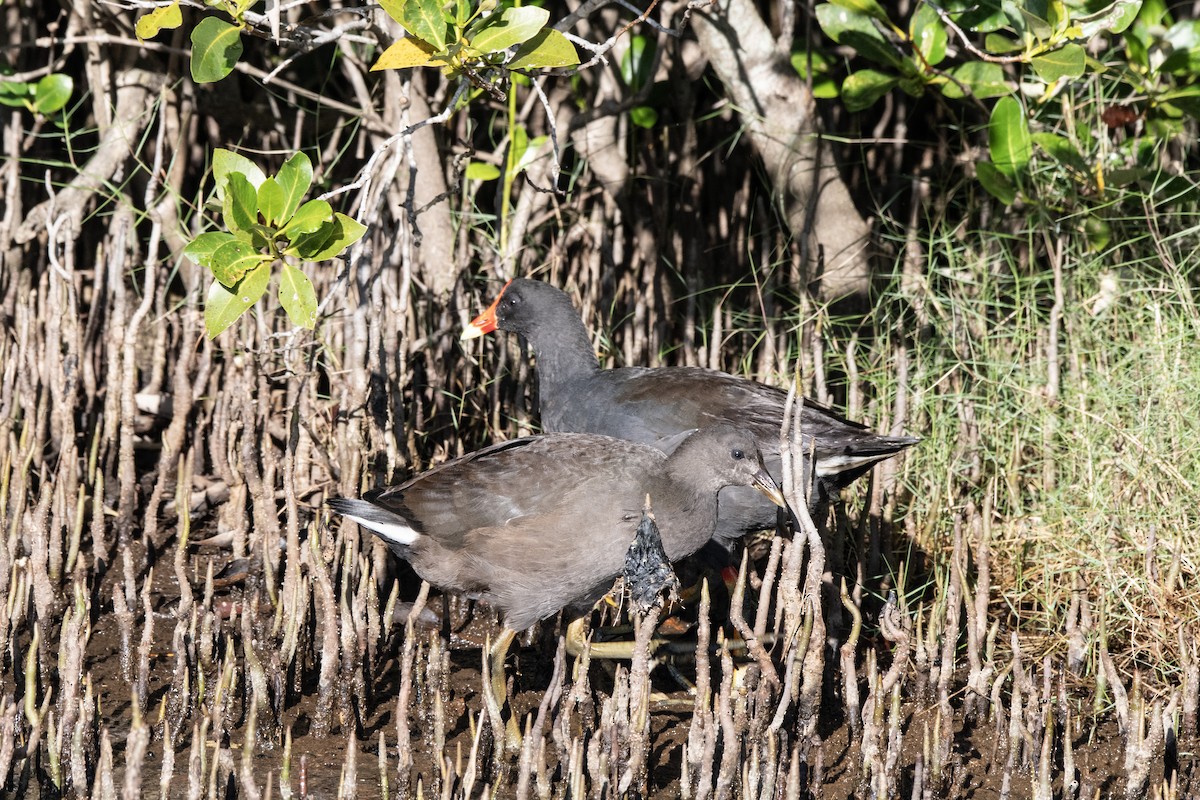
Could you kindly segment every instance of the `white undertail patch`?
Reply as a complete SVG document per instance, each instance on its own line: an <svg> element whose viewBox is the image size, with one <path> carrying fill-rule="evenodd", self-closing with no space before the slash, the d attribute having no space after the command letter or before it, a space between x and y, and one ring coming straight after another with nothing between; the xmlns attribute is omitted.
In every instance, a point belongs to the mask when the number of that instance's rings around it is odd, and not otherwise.
<svg viewBox="0 0 1200 800"><path fill-rule="evenodd" d="M353 520L363 527L369 529L388 541L409 547L419 538L420 534L404 523L386 523L367 519L351 514L344 515Z"/></svg>
<svg viewBox="0 0 1200 800"><path fill-rule="evenodd" d="M330 502L331 506L340 514L354 521L363 527L377 534L388 542L403 546L412 546L422 534L412 528L410 524L401 517L367 501L361 500L338 499Z"/></svg>

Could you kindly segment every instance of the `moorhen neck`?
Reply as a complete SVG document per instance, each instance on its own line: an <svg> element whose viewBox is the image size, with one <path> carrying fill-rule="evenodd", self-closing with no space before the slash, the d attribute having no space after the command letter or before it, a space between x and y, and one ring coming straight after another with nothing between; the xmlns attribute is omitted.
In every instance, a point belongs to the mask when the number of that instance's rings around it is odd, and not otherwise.
<svg viewBox="0 0 1200 800"><path fill-rule="evenodd" d="M778 440L787 393L777 388L715 370L687 367L601 369L579 314L565 293L543 282L520 278L509 281L491 306L464 329L462 339L474 338L499 329L521 335L537 359L541 421L545 430L596 433L645 443L670 451L693 430L718 421L745 427L753 434L770 473L778 482L782 469ZM812 508L868 471L875 462L890 457L917 442L918 438L882 436L806 399L802 411L804 467L808 472L810 451L815 463L816 489L809 500ZM736 486L725 490L715 537L727 547L744 533L775 527L776 511L757 494Z"/></svg>
<svg viewBox="0 0 1200 800"><path fill-rule="evenodd" d="M500 610L506 630L493 649L493 675L503 687L503 659L512 635L565 608L572 613L585 612L608 591L624 567L627 550L635 535L647 493L652 504L668 559L675 560L694 553L712 538L718 513L718 494L724 486L754 487L782 507L783 497L765 469L752 433L726 425L713 425L690 436L669 456L649 445L597 435L561 433L532 436L494 445L439 466L397 486L373 490L360 499L331 499L328 505L383 538L394 553L407 560L422 578L439 587L486 601ZM501 706L503 693L493 687Z"/></svg>

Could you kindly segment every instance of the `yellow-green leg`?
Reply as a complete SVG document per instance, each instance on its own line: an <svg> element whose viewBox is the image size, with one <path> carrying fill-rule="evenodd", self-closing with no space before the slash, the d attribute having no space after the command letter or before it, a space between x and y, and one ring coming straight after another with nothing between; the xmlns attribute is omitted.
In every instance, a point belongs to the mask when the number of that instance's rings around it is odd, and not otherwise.
<svg viewBox="0 0 1200 800"><path fill-rule="evenodd" d="M567 654L572 657L577 658L583 655L589 644L585 636L586 618L580 617L571 621L567 626L565 643Z"/></svg>
<svg viewBox="0 0 1200 800"><path fill-rule="evenodd" d="M507 699L507 685L505 663L508 652L516 634L514 630L504 628L492 644L489 653L489 662L492 696L495 702L495 708L502 712ZM522 740L519 723L510 704L508 719L505 728L506 744L511 749L519 749Z"/></svg>
<svg viewBox="0 0 1200 800"><path fill-rule="evenodd" d="M568 624L566 635L566 652L573 657L579 657L584 653L585 649L589 650L592 658L615 660L631 660L635 647L635 642L629 640L602 642L588 642L584 634L587 619L580 617ZM652 656L667 640L655 638L649 643L649 651Z"/></svg>

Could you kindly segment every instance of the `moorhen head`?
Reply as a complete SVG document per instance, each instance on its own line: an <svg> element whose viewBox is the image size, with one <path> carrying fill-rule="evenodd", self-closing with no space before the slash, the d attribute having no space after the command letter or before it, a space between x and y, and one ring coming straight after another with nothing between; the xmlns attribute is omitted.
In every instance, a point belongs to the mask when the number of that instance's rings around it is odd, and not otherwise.
<svg viewBox="0 0 1200 800"><path fill-rule="evenodd" d="M508 282L491 306L464 329L462 339L471 339L499 329L521 335L538 361L540 419L545 430L587 432L642 442L670 452L690 431L718 421L745 427L753 436L771 475L779 482L782 470L779 436L787 392L752 380L709 369L681 367L601 369L580 316L565 293L541 281L518 278ZM822 501L868 471L875 462L889 457L918 442L918 438L881 436L806 398L802 411L803 466L806 475L815 463L815 490L810 497L810 507L816 509ZM737 486L724 490L715 537L726 547L748 532L776 527L776 509L758 494Z"/></svg>

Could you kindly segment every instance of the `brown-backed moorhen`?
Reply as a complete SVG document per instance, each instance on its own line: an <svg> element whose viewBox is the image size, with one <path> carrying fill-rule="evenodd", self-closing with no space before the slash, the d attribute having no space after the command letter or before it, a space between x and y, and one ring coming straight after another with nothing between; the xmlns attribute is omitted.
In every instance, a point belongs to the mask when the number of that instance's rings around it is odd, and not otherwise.
<svg viewBox="0 0 1200 800"><path fill-rule="evenodd" d="M462 339L471 339L499 329L522 335L537 360L541 420L544 430L588 432L647 443L669 452L688 431L716 422L729 422L746 428L753 434L771 475L779 482L782 470L779 441L786 391L751 380L712 370L690 367L601 369L580 316L565 293L541 281L517 278L508 282L491 306L464 329ZM802 413L804 475L808 475L808 454L812 451L816 467L815 491L809 496L812 509L865 473L876 462L896 454L920 440L913 437L882 436L806 399ZM776 510L755 493L733 486L722 493L716 539L727 548L745 533L776 527Z"/></svg>
<svg viewBox="0 0 1200 800"><path fill-rule="evenodd" d="M782 507L783 496L765 469L752 433L722 423L704 428L685 439L671 455L644 444L597 435L562 433L533 436L496 444L434 468L399 485L371 491L361 499L331 499L328 505L383 538L394 553L407 560L422 578L439 587L482 599L501 611L505 629L490 652L494 697L502 708L505 691L503 661L514 634L565 608L574 614L588 611L621 574L648 495L653 506L667 557L674 561L698 550L712 538L718 511L718 493L724 486L753 486Z"/></svg>

